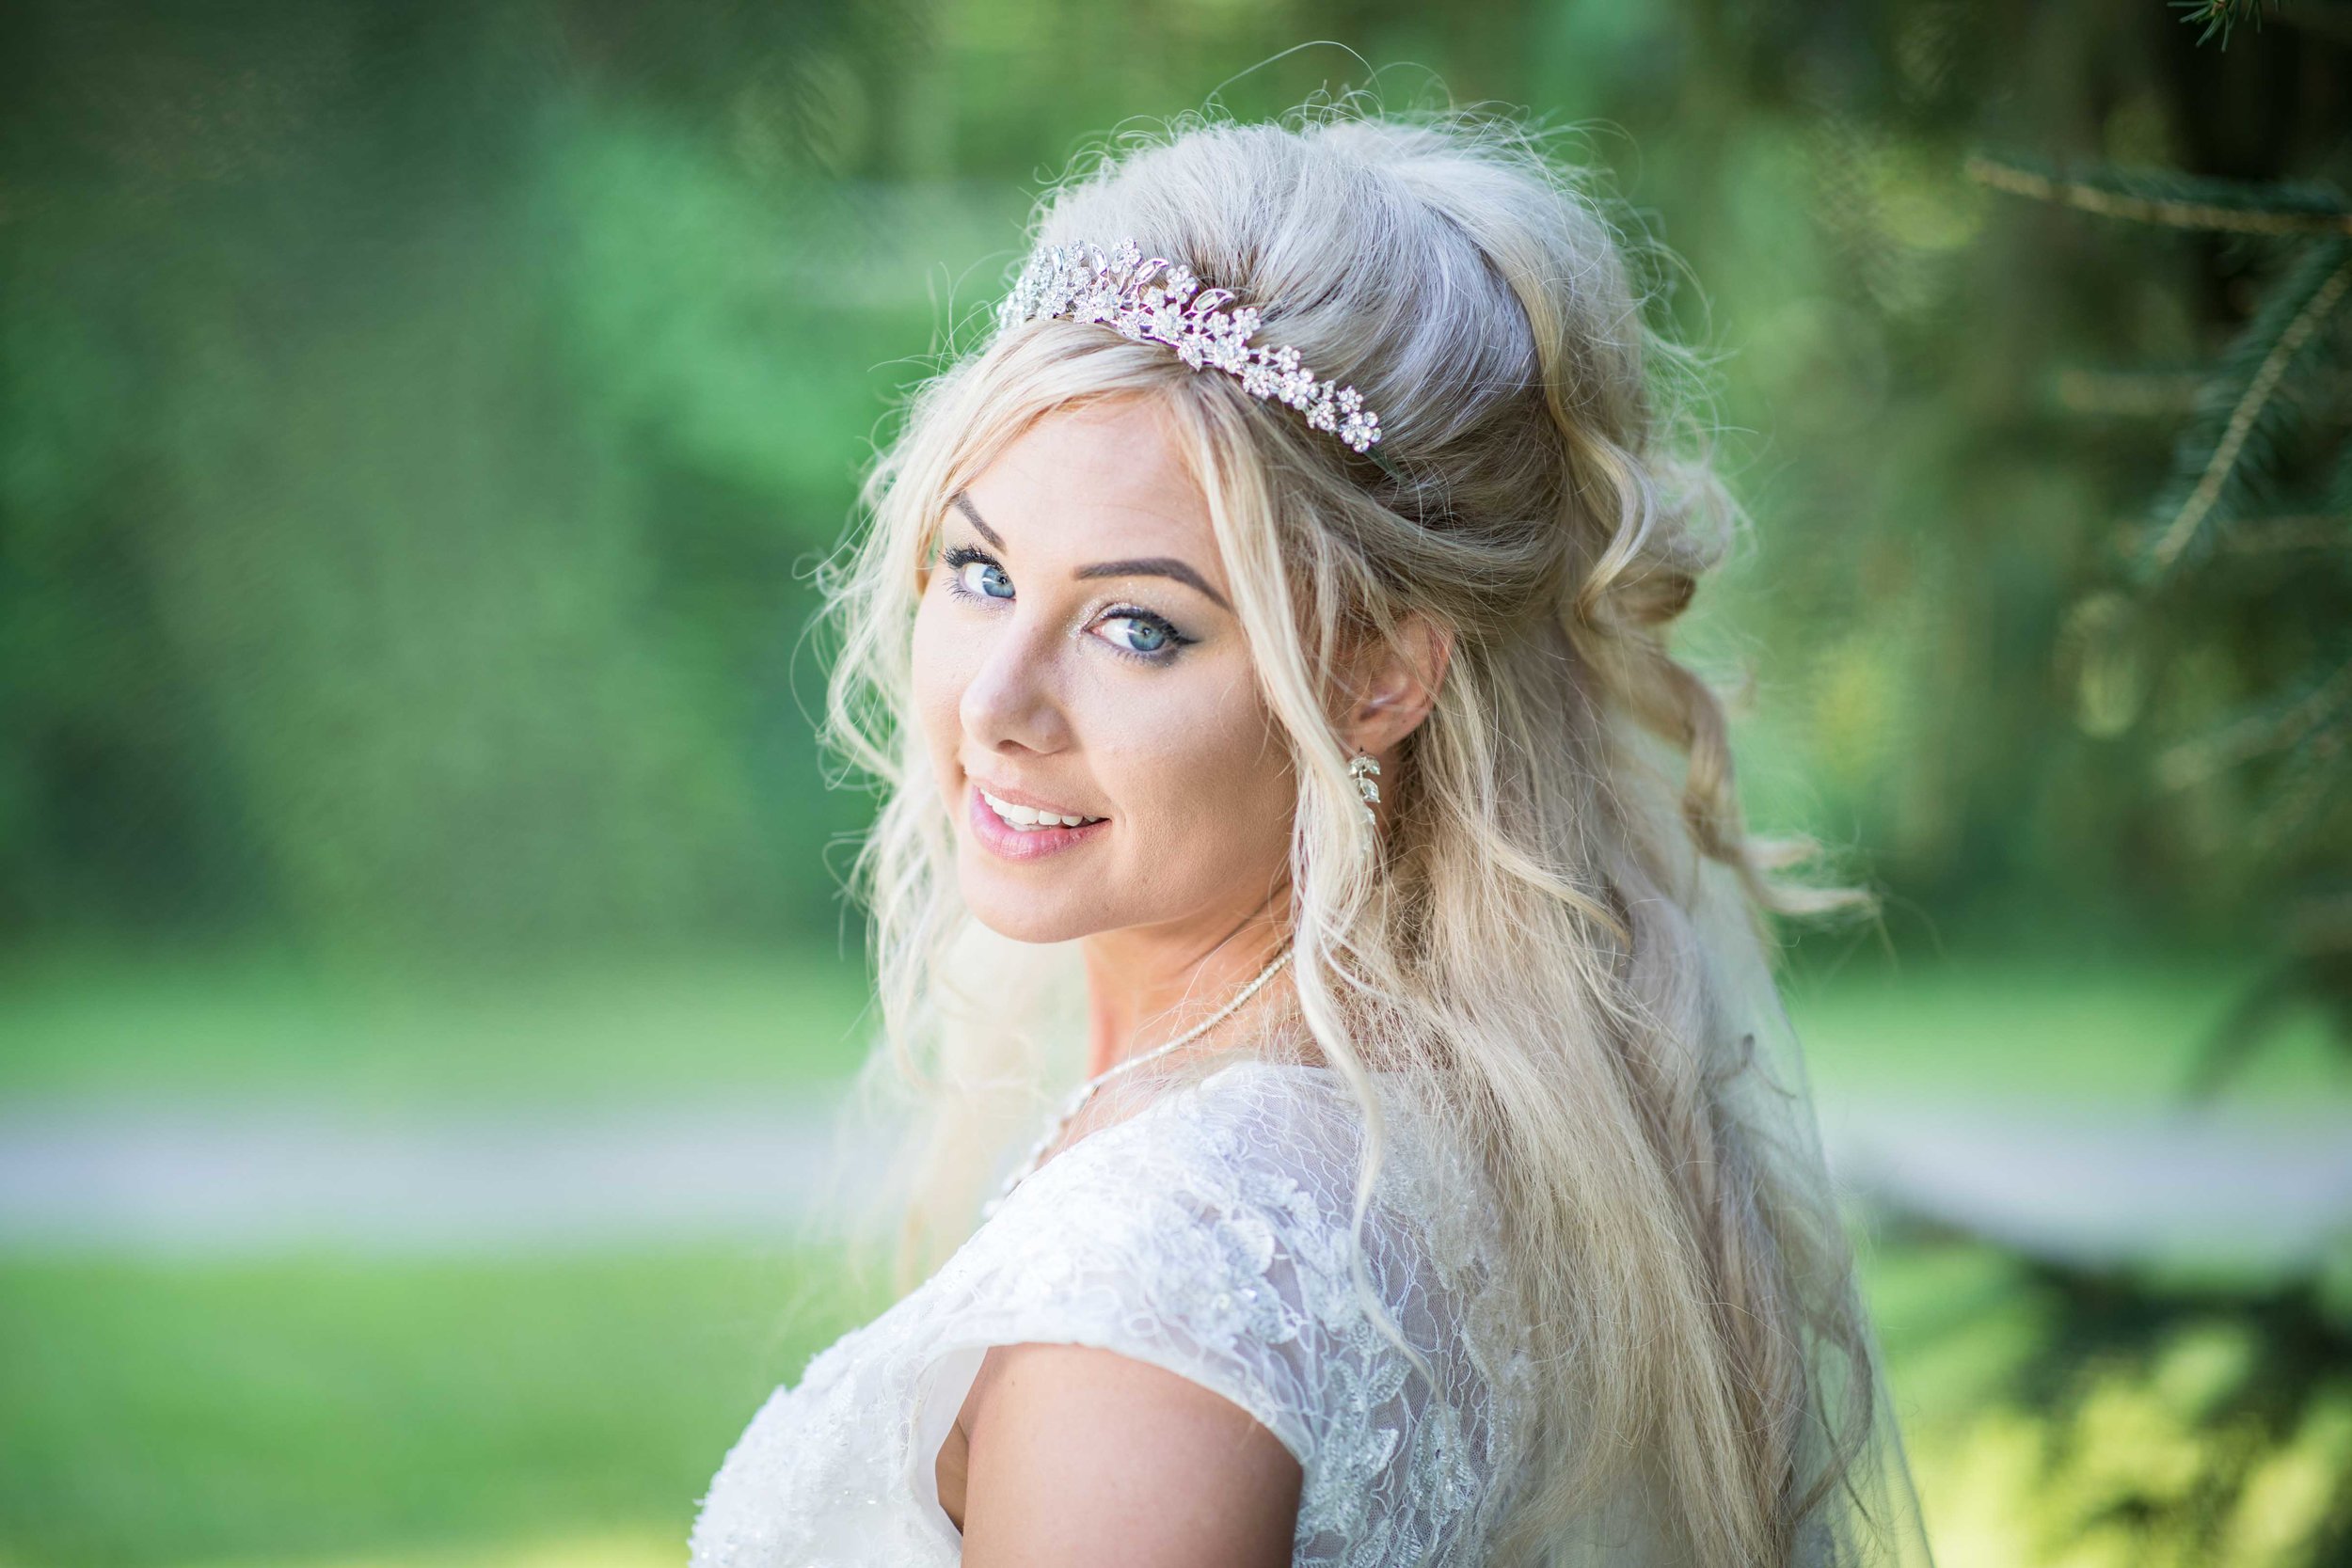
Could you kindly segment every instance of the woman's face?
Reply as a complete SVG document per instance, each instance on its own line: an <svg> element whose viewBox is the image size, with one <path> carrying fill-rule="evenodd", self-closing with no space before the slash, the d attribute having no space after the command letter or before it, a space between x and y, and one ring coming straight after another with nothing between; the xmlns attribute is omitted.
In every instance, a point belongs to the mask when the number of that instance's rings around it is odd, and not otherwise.
<svg viewBox="0 0 2352 1568"><path fill-rule="evenodd" d="M1269 900L1285 874L1295 787L1279 729L1261 701L1201 494L1184 467L1153 402L1132 397L1046 415L973 480L941 519L914 627L914 674L924 738L955 824L961 890L976 916L1004 936L1041 943L1142 927L1215 942Z"/></svg>

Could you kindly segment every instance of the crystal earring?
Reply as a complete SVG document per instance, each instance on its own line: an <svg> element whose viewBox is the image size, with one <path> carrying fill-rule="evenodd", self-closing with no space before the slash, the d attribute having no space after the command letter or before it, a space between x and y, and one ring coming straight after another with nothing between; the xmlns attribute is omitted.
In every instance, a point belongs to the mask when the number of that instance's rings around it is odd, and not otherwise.
<svg viewBox="0 0 2352 1568"><path fill-rule="evenodd" d="M1374 781L1380 772L1378 762L1368 752L1359 751L1349 764L1349 772L1360 796L1367 821L1376 825L1377 817L1373 805L1380 800L1379 787Z"/></svg>

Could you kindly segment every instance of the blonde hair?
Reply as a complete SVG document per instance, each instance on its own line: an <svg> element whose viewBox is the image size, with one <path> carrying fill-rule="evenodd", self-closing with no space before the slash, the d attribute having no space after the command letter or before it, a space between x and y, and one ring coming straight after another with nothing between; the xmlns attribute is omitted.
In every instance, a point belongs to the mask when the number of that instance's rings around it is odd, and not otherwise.
<svg viewBox="0 0 2352 1568"><path fill-rule="evenodd" d="M872 1063L930 1097L900 1259L903 1283L969 1232L979 1174L1073 1029L1066 956L1020 953L977 926L958 896L951 832L910 706L909 629L923 560L950 497L1045 412L1112 397L1157 398L1203 494L1265 702L1287 735L1299 784L1291 867L1296 990L1310 1031L1369 1119L1358 1217L1382 1150L1374 1070L1429 1085L1427 1109L1491 1177L1543 1385L1524 1450L1538 1457L1497 1544L1498 1562L1546 1562L1628 1453L1646 1452L1698 1563L1788 1562L1862 1445L1878 1377L1841 1226L1828 1199L1744 1120L1732 1089L1748 1070L1714 993L1699 908L1702 862L1729 869L1751 939L1771 916L1870 908L1867 894L1787 879L1819 846L1747 833L1736 797L1723 701L1666 647L1666 631L1743 526L1693 413L1700 360L1650 327L1632 263L1656 253L1525 125L1455 110L1384 115L1343 102L1254 124L1189 116L1160 135L1129 135L1041 202L1034 242L1136 240L1266 309L1265 332L1382 411L1381 463L1352 452L1292 411L1098 326L1042 320L990 339L923 385L865 489L871 529L821 576L843 635L830 691L828 737L880 784L880 816L857 865L876 929L884 1042ZM1454 635L1436 705L1391 769L1386 836L1375 858L1327 703L1335 658L1358 638L1391 639L1417 614ZM1836 1350L1843 1372L1821 1376L1819 1347Z"/></svg>

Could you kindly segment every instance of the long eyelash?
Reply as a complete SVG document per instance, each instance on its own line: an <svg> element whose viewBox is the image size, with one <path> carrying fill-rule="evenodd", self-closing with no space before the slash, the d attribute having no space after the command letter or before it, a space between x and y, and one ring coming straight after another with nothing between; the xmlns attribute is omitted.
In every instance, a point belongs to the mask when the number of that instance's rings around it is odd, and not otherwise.
<svg viewBox="0 0 2352 1568"><path fill-rule="evenodd" d="M1163 664L1174 658L1181 647L1196 642L1198 639L1183 633L1163 616L1136 606L1114 606L1105 610L1100 618L1129 618L1155 626L1166 634L1167 643L1159 650L1146 652L1125 647L1106 640L1106 644L1114 654L1144 664Z"/></svg>
<svg viewBox="0 0 2352 1568"><path fill-rule="evenodd" d="M947 547L941 554L940 561L947 573L946 587L951 596L972 601L1003 602L987 595L975 594L963 586L961 578L961 567L975 562L984 562L1001 568L1001 563L986 552L971 546L959 545Z"/></svg>
<svg viewBox="0 0 2352 1568"><path fill-rule="evenodd" d="M1157 627L1166 635L1166 643L1160 650L1146 652L1125 647L1104 640L1111 653L1145 665L1163 664L1176 657L1177 650L1199 640L1184 633L1164 616L1138 606L1120 605L1106 608L1098 618L1131 618ZM951 595L967 600L1002 603L989 595L977 594L963 587L960 576L962 566L979 562L1002 568L1000 562L987 551L959 544L943 549L939 560L947 572L946 586Z"/></svg>

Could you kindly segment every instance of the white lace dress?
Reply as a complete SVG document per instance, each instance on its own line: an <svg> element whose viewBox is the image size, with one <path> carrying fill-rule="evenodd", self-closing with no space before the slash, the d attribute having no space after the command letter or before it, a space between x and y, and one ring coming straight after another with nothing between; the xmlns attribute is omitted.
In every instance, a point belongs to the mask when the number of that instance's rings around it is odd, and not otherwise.
<svg viewBox="0 0 2352 1568"><path fill-rule="evenodd" d="M1389 1158L1363 1228L1371 1291L1437 1375L1425 1380L1359 1303L1347 1262L1360 1117L1343 1081L1327 1069L1240 1061L1073 1144L1037 1171L926 1283L811 1360L800 1384L776 1389L726 1456L703 1501L691 1541L691 1568L914 1568L960 1561L961 1538L935 1496L935 1460L989 1345L1052 1341L1100 1346L1176 1372L1224 1396L1264 1424L1304 1471L1294 1565L1475 1564L1506 1500L1527 1363L1489 1282L1492 1212L1462 1162L1436 1156L1405 1114L1389 1117Z"/></svg>

